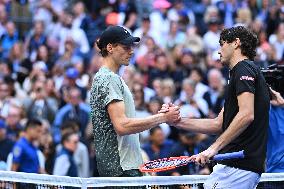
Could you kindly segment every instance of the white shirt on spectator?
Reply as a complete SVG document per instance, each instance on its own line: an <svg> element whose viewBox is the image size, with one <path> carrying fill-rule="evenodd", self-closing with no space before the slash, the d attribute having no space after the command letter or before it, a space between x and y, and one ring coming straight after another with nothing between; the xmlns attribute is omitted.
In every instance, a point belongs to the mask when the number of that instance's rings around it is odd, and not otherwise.
<svg viewBox="0 0 284 189"><path fill-rule="evenodd" d="M85 33L82 29L78 28L73 28L69 29L65 27L61 29L60 34L59 55L60 54L64 54L65 50L65 41L67 37L71 37L74 41L75 43L78 47L81 53L88 53L90 49L88 41Z"/></svg>
<svg viewBox="0 0 284 189"><path fill-rule="evenodd" d="M209 30L209 31L206 32L203 37L204 45L206 50L212 52L219 49L220 47L219 41L220 35L220 33L218 32L216 33Z"/></svg>

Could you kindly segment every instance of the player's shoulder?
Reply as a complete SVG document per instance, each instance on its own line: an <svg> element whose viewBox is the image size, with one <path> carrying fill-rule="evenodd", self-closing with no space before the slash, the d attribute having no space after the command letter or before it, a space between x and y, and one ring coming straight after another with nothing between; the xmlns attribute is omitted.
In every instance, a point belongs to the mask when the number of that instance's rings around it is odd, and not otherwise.
<svg viewBox="0 0 284 189"><path fill-rule="evenodd" d="M254 75L258 73L259 68L258 67L253 61L249 60L244 60L240 62L236 65L235 69L235 73L236 72L240 74L245 73L249 73Z"/></svg>

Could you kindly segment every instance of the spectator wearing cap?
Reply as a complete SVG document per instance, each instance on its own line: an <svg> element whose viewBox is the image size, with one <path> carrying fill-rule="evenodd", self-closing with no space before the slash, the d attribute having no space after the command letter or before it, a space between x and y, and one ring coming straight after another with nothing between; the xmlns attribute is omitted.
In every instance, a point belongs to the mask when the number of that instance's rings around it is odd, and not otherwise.
<svg viewBox="0 0 284 189"><path fill-rule="evenodd" d="M84 139L85 133L86 128L90 120L90 107L85 103L83 101L81 97L81 91L76 87L71 87L67 89L66 90L66 97L67 103L61 108L59 110L56 115L55 119L53 123L53 128L54 140L57 145L60 141L61 137L60 132L60 128L64 122L70 120L75 122L79 125L80 129L81 139Z"/></svg>
<svg viewBox="0 0 284 189"><path fill-rule="evenodd" d="M1 148L0 153L0 163L1 161L6 162L8 155L12 150L13 146L14 146L14 142L12 140L8 139L6 135L7 127L7 126L4 120L2 119L0 119L0 150Z"/></svg>
<svg viewBox="0 0 284 189"><path fill-rule="evenodd" d="M77 83L77 79L79 78L80 74L78 70L74 67L70 67L66 69L64 77L63 83L60 89L61 97L63 98L61 102L60 101L60 106L65 105L66 101L66 96L68 92L68 88L76 87L77 88L80 90L81 98L84 102L85 101L87 94L87 89L84 87L79 86Z"/></svg>

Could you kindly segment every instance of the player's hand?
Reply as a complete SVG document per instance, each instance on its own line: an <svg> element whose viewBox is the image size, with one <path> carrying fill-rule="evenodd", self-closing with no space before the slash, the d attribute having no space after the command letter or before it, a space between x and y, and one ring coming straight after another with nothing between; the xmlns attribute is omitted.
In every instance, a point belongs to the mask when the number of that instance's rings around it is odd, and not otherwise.
<svg viewBox="0 0 284 189"><path fill-rule="evenodd" d="M174 107L175 105L173 103L169 103L167 104L163 104L161 109L160 109L158 113L164 113L168 112L170 107Z"/></svg>
<svg viewBox="0 0 284 189"><path fill-rule="evenodd" d="M271 94L272 96L272 100L270 102L272 105L277 106L284 106L284 100L280 93L274 90L270 87Z"/></svg>
<svg viewBox="0 0 284 189"><path fill-rule="evenodd" d="M173 125L178 122L179 122L181 118L180 115L179 106L170 106L168 109L168 111L164 113L166 117L166 121L169 125Z"/></svg>
<svg viewBox="0 0 284 189"><path fill-rule="evenodd" d="M205 164L210 162L210 158L211 158L218 153L218 151L214 149L209 147L208 149L196 155L191 156L190 159L191 161L196 163L196 164L204 166Z"/></svg>

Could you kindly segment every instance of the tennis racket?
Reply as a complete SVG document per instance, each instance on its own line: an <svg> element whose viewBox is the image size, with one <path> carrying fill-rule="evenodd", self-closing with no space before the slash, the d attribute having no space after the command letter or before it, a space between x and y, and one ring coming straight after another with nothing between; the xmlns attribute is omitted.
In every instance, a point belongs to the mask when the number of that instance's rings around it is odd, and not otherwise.
<svg viewBox="0 0 284 189"><path fill-rule="evenodd" d="M190 156L181 156L179 157L172 157L155 160L147 162L144 164L140 166L139 170L142 172L158 172L165 171L169 170L174 169L181 166L188 165L186 164L193 162L189 160ZM212 160L217 161L219 161L229 159L235 159L244 158L244 151L242 150L243 151L228 153L222 154L218 154L212 157Z"/></svg>

